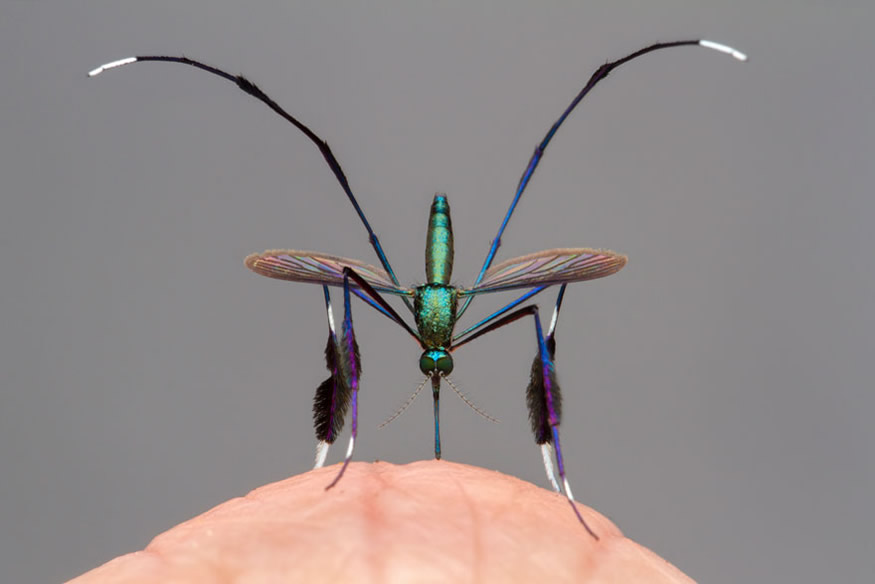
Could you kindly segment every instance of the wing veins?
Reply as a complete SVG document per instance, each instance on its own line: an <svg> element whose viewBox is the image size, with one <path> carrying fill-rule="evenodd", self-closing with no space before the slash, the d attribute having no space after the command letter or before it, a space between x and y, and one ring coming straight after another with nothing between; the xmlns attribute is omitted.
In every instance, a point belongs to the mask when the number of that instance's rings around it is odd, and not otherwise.
<svg viewBox="0 0 875 584"><path fill-rule="evenodd" d="M610 275L620 270L626 263L626 256L608 250L585 248L556 248L513 258L500 263L491 268L478 285L470 289L460 291L460 295L470 295L508 290L518 288L555 285L595 279Z"/></svg>
<svg viewBox="0 0 875 584"><path fill-rule="evenodd" d="M300 250L269 250L259 254L252 254L245 259L246 266L258 274L275 279L332 286L343 287L343 269L347 266L358 274L377 291L396 295L409 296L413 291L396 286L388 273L382 269L357 260L316 252ZM361 288L351 281L352 287Z"/></svg>

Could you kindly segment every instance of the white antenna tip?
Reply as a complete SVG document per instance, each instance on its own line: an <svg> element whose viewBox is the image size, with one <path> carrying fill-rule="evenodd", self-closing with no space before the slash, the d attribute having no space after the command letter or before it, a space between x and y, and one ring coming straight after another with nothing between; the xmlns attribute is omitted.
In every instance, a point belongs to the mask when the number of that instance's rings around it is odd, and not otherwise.
<svg viewBox="0 0 875 584"><path fill-rule="evenodd" d="M716 42L705 40L700 40L699 45L703 47L708 48L727 54L740 61L747 61L747 55L729 46Z"/></svg>
<svg viewBox="0 0 875 584"><path fill-rule="evenodd" d="M137 61L137 57L130 57L107 63L94 69L88 73L88 77L93 77L102 73L106 70L122 66L133 63Z"/></svg>

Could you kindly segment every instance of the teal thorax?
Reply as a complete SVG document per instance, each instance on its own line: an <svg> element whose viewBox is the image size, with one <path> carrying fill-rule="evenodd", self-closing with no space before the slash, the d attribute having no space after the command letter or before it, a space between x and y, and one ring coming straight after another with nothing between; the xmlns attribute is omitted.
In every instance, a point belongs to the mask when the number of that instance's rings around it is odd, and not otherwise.
<svg viewBox="0 0 875 584"><path fill-rule="evenodd" d="M420 369L426 375L431 376L434 380L441 375L447 375L453 370L453 362L449 352L456 315L457 305L457 293L455 288L449 284L453 265L453 237L449 206L446 196L442 194L436 194L430 212L426 245L426 271L427 283L415 288L414 307L416 323L422 344L425 350L420 359Z"/></svg>

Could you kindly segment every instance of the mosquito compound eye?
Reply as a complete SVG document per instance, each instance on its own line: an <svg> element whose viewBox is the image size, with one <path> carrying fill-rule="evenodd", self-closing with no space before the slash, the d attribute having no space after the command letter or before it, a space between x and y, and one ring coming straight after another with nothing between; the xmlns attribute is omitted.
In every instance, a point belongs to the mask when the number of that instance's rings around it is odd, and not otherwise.
<svg viewBox="0 0 875 584"><path fill-rule="evenodd" d="M441 374L445 375L449 375L452 371L454 366L452 357L444 351L442 355L437 359L437 369Z"/></svg>
<svg viewBox="0 0 875 584"><path fill-rule="evenodd" d="M420 360L419 366L422 373L426 375L430 375L435 370L436 366L435 360L430 351L426 351L421 355Z"/></svg>
<svg viewBox="0 0 875 584"><path fill-rule="evenodd" d="M447 351L440 349L432 349L424 352L420 359L420 369L422 373L429 376L438 373L445 375L451 374L453 367L453 362L452 358Z"/></svg>

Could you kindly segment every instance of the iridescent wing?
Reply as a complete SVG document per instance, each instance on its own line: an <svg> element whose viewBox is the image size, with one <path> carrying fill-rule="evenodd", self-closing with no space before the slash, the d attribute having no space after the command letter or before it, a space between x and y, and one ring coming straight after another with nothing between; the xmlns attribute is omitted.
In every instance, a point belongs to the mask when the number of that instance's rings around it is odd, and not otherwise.
<svg viewBox="0 0 875 584"><path fill-rule="evenodd" d="M246 266L254 272L267 277L283 280L334 286L343 286L343 269L348 266L352 269L379 292L410 296L413 291L398 287L384 270L356 260L315 252L295 250L269 250L259 254L252 254L245 259ZM350 280L351 287L358 287L354 281Z"/></svg>
<svg viewBox="0 0 875 584"><path fill-rule="evenodd" d="M459 295L470 295L508 290L518 288L527 288L556 285L601 278L617 272L624 266L627 260L626 256L611 251L585 248L559 248L534 253L514 258L500 263L488 270L481 282L473 288L459 291Z"/></svg>

